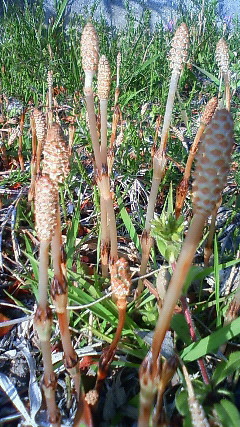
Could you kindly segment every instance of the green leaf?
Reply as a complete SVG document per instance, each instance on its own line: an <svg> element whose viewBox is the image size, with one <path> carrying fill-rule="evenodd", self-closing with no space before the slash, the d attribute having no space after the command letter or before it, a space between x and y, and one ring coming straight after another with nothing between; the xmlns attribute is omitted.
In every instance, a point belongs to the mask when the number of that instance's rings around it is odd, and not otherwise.
<svg viewBox="0 0 240 427"><path fill-rule="evenodd" d="M193 66L205 75L213 82L214 82L218 87L220 83L219 79L218 79L212 74L202 68L201 68L194 64L192 64Z"/></svg>
<svg viewBox="0 0 240 427"><path fill-rule="evenodd" d="M197 266L192 266L189 271L186 279L185 282L183 290L183 294L186 294L189 286L190 286L192 282L197 280L201 281L202 280L209 275L211 275L214 271L214 267L210 267L204 268ZM232 266L235 265L240 262L240 259L236 259L222 264L218 264L218 267L219 271ZM221 301L221 300L222 299L218 300Z"/></svg>
<svg viewBox="0 0 240 427"><path fill-rule="evenodd" d="M171 323L171 327L177 334L178 338L179 338L185 343L189 345L190 345L192 341L190 336L189 329L187 323L183 314L178 313L173 316Z"/></svg>
<svg viewBox="0 0 240 427"><path fill-rule="evenodd" d="M160 253L167 261L171 263L175 261L179 254L181 247L182 243L183 223L183 217L176 219L174 213L170 212L167 211L170 205L170 210L171 212L171 198L169 195L168 201L169 199L168 208L165 203L164 209L161 214L159 218L151 221L151 234L155 239Z"/></svg>
<svg viewBox="0 0 240 427"><path fill-rule="evenodd" d="M188 398L188 394L186 390L181 390L180 392L178 391L176 395L175 401L176 407L179 413L183 416L189 415Z"/></svg>
<svg viewBox="0 0 240 427"><path fill-rule="evenodd" d="M185 295L187 294L189 286L194 282L192 281L200 280L198 275L203 273L203 268L199 266L191 266L188 272L187 277L184 284L182 294Z"/></svg>
<svg viewBox="0 0 240 427"><path fill-rule="evenodd" d="M125 99L123 102L121 99L121 104L122 108L128 104L130 100L134 99L137 95L145 90L143 87L142 89L136 90L132 90Z"/></svg>
<svg viewBox="0 0 240 427"><path fill-rule="evenodd" d="M117 196L117 199L119 207L120 214L123 221L128 232L138 251L141 251L141 246L139 238L137 233L130 216L129 215L124 205L123 199L120 196L120 194L118 190L116 192Z"/></svg>
<svg viewBox="0 0 240 427"><path fill-rule="evenodd" d="M135 72L134 70L132 74L131 72L130 78L128 82L125 81L124 84L129 84L133 78L144 72L146 72L145 69L150 65L156 61L160 56L160 54L159 53L154 56L152 56L147 60L142 63L137 69Z"/></svg>
<svg viewBox="0 0 240 427"><path fill-rule="evenodd" d="M236 370L240 368L240 351L238 351L230 354L229 359L228 361L221 361L213 373L212 380L216 386L217 385L221 382L228 376L234 373Z"/></svg>
<svg viewBox="0 0 240 427"><path fill-rule="evenodd" d="M167 245L165 241L158 236L156 236L155 241L156 239L157 246L159 251L164 258L166 258L166 253Z"/></svg>
<svg viewBox="0 0 240 427"><path fill-rule="evenodd" d="M38 281L39 274L38 269L38 263L36 259L34 258L33 254L33 250L31 246L30 242L27 236L24 234L24 241L25 239L26 250L25 255L29 258L34 275L35 279Z"/></svg>
<svg viewBox="0 0 240 427"><path fill-rule="evenodd" d="M215 404L214 407L222 423L223 427L239 427L240 425L240 416L238 411L236 407L231 401L224 399L222 399L219 404Z"/></svg>
<svg viewBox="0 0 240 427"><path fill-rule="evenodd" d="M204 356L205 355L215 351L225 342L240 334L240 318L235 320L229 325L225 326L208 336L195 343L193 343L184 349L181 356L184 362L188 362L196 360Z"/></svg>

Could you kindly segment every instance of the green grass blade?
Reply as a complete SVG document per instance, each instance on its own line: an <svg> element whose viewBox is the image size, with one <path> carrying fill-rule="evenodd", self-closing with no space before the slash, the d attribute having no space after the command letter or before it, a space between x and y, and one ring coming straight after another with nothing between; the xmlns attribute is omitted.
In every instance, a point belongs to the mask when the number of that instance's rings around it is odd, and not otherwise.
<svg viewBox="0 0 240 427"><path fill-rule="evenodd" d="M222 328L202 339L198 343L193 343L184 349L181 356L184 362L188 362L196 360L210 353L215 351L223 344L227 341L240 334L240 318L234 320L231 324Z"/></svg>
<svg viewBox="0 0 240 427"><path fill-rule="evenodd" d="M192 64L194 67L205 75L213 82L218 86L220 85L220 80L218 79L212 74L202 68L197 66L196 64Z"/></svg>
<svg viewBox="0 0 240 427"><path fill-rule="evenodd" d="M26 253L25 253L28 258L29 259L31 264L32 270L34 274L35 279L38 281L39 274L38 269L38 263L34 257L33 255L33 251L29 240L27 236L24 233L24 237L26 248Z"/></svg>
<svg viewBox="0 0 240 427"><path fill-rule="evenodd" d="M238 411L235 405L230 401L226 399L222 399L219 404L215 404L214 407L221 422L223 426L239 427L240 423L240 416Z"/></svg>
<svg viewBox="0 0 240 427"><path fill-rule="evenodd" d="M130 216L129 215L124 205L123 199L120 196L119 191L116 191L120 214L123 221L128 232L138 251L141 251L141 246L139 238L137 233Z"/></svg>
<svg viewBox="0 0 240 427"><path fill-rule="evenodd" d="M52 31L54 32L58 27L62 19L66 8L69 1L70 0L62 0L62 2L58 8L57 15L55 19L54 23L52 27Z"/></svg>
<svg viewBox="0 0 240 427"><path fill-rule="evenodd" d="M228 376L233 374L236 370L240 368L240 351L236 351L236 352L230 354L229 356L229 360L220 362L213 373L212 380L215 385L216 386L228 377Z"/></svg>

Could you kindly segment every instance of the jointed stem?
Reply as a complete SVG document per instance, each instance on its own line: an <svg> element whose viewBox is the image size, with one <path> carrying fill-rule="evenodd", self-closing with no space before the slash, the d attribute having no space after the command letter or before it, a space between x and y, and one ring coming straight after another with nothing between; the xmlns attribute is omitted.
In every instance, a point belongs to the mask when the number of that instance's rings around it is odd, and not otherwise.
<svg viewBox="0 0 240 427"><path fill-rule="evenodd" d="M149 426L149 419L151 414L154 398L157 392L159 384L161 372L161 365L157 362L153 365L152 359L152 355L151 350L145 358L142 363L139 371L140 385L140 403L139 408L138 427L145 427Z"/></svg>
<svg viewBox="0 0 240 427"><path fill-rule="evenodd" d="M57 383L56 376L53 369L51 354L52 355L50 340L52 320L52 315L51 310L49 306L43 307L39 304L34 319L35 327L38 333L41 348L42 352L44 372L43 377L42 386L44 393L45 398L48 411L49 419L52 425L56 427L60 427L60 415L56 404L55 395L55 391Z"/></svg>
<svg viewBox="0 0 240 427"><path fill-rule="evenodd" d="M48 255L49 248L49 241L41 241L40 244L39 265L39 289L38 287L39 294L39 298L38 302L41 307L45 309L47 307L48 303L48 298L47 294L48 288L48 276L49 254Z"/></svg>
<svg viewBox="0 0 240 427"><path fill-rule="evenodd" d="M162 133L160 147L160 152L165 152L166 150L167 141L168 137L168 133L170 125L171 120L174 101L178 83L180 73L172 72L169 89L167 101L165 111Z"/></svg>
<svg viewBox="0 0 240 427"><path fill-rule="evenodd" d="M166 161L166 148L168 136L174 101L176 91L179 77L179 73L175 72L172 72L169 90L165 112L160 147L155 153L153 159L153 176L151 189L148 204L145 225L144 233L150 234L151 221L152 221L154 214L155 205L158 193L158 189L165 171ZM146 274L146 269L151 247L149 247L148 255L146 250L142 247L142 251L144 254L141 264L140 270L142 275ZM141 278L138 283L137 291L135 296L139 296L143 289L143 283Z"/></svg>
<svg viewBox="0 0 240 427"><path fill-rule="evenodd" d="M126 305L127 307L126 300L123 304L119 305L118 306L118 323L116 332L113 340L110 346L105 351L100 359L95 389L99 395L102 384L107 375L109 367L112 361L116 351L117 345L121 337L122 331L124 324L126 313Z"/></svg>
<svg viewBox="0 0 240 427"><path fill-rule="evenodd" d="M225 92L226 108L229 112L230 111L231 97L230 83L228 73L224 73L223 75L225 84Z"/></svg>
<svg viewBox="0 0 240 427"><path fill-rule="evenodd" d="M101 145L100 149L101 153L102 164L107 164L107 103L108 103L107 99L101 99L100 101L100 105L101 125Z"/></svg>
<svg viewBox="0 0 240 427"><path fill-rule="evenodd" d="M158 192L158 189L164 173L166 164L166 150L168 135L171 119L174 101L179 77L178 73L172 72L171 78L167 101L166 106L163 125L161 138L160 147L156 152L154 156L153 163L153 178L151 190L148 205L145 226L145 230L150 230L150 222L153 218L155 205Z"/></svg>
<svg viewBox="0 0 240 427"><path fill-rule="evenodd" d="M197 334L196 336L195 328L191 314L187 301L186 297L184 295L180 298L184 315L188 325L191 338L194 342L198 341ZM205 359L201 358L197 360L197 361L205 384L209 384L209 376L208 376L204 360Z"/></svg>
<svg viewBox="0 0 240 427"><path fill-rule="evenodd" d="M114 214L113 202L111 197L109 177L107 173L102 173L102 165L107 169L107 164L102 164L102 153L100 153L100 148L99 141L96 124L96 119L94 107L94 103L92 89L89 88L85 90L86 101L89 121L89 123L91 136L95 159L97 170L97 180L101 195L102 199L102 203L105 203L106 209L107 214L109 222L109 230L111 245L110 253L111 255L111 259L116 261L118 257L117 250L117 235L115 213ZM106 224L106 220L104 219L102 224Z"/></svg>
<svg viewBox="0 0 240 427"><path fill-rule="evenodd" d="M153 176L151 189L148 204L146 217L145 224L145 228L142 234L141 244L142 246L142 256L140 270L140 276L145 275L146 271L152 244L153 240L150 235L151 221L154 215L154 209L160 183L165 170L166 160L165 154L163 153L156 152L153 159ZM143 283L142 279L139 279L135 297L137 297L141 295L143 288Z"/></svg>
<svg viewBox="0 0 240 427"><path fill-rule="evenodd" d="M56 223L55 232L52 238L51 244L52 260L55 279L56 277L59 282L64 282L63 272L61 266L62 262L62 255L61 251L62 245L61 221L60 214L59 203L58 206L56 216Z"/></svg>
<svg viewBox="0 0 240 427"><path fill-rule="evenodd" d="M110 254L111 262L116 262L118 258L117 238L117 233L116 222L113 204L113 201L110 195L106 200L106 205L109 222L109 230L111 246L110 247Z"/></svg>
<svg viewBox="0 0 240 427"><path fill-rule="evenodd" d="M87 109L89 124L90 132L92 143L94 154L96 165L98 171L101 171L102 165L100 151L99 139L97 129L96 118L94 106L93 92L91 88L87 88L86 90L85 88L85 96Z"/></svg>
<svg viewBox="0 0 240 427"><path fill-rule="evenodd" d="M175 269L167 290L162 309L160 311L159 318L156 326L152 344L152 355L153 365L156 363L162 344L166 332L169 327L174 309L178 298L180 297L181 291L187 274L190 267L203 231L206 218L200 214L195 214L182 247L182 249L176 265L176 269Z"/></svg>
<svg viewBox="0 0 240 427"><path fill-rule="evenodd" d="M77 355L72 345L70 333L68 325L69 325L67 309L67 287L64 268L64 262L62 259L62 246L61 223L59 206L58 205L57 216L57 222L54 235L53 236L51 244L53 265L54 277L51 289L52 298L55 305L58 318L60 331L64 353L65 361L65 365L70 374L73 379L78 399L80 398L80 372L78 366L78 360Z"/></svg>
<svg viewBox="0 0 240 427"><path fill-rule="evenodd" d="M113 201L111 196L110 187L109 176L103 173L102 176L99 176L97 182L100 191L101 197L101 205L105 204L107 215L108 222L109 226L109 233L104 231L104 235L110 236L110 252L111 262L115 262L118 258L117 241L117 232L115 215L114 210ZM104 221L102 225L106 224L105 223L105 218Z"/></svg>
<svg viewBox="0 0 240 427"><path fill-rule="evenodd" d="M203 123L201 123L199 127L196 135L193 142L192 146L191 146L189 154L185 168L184 174L184 178L188 180L189 180L191 172L192 164L196 154L199 142L204 131L206 127L207 126Z"/></svg>
<svg viewBox="0 0 240 427"><path fill-rule="evenodd" d="M58 427L61 425L60 420L60 416L58 408L56 404L55 393L56 384L57 384L56 376L53 370L51 356L52 352L51 351L50 340L46 341L41 341L41 345L43 360L44 372L43 381L42 385L46 401L49 416L49 420L53 426Z"/></svg>
<svg viewBox="0 0 240 427"><path fill-rule="evenodd" d="M110 243L110 239L108 225L108 220L107 209L106 205L105 200L101 194L100 198L101 212L101 253L102 275L103 277L107 277L108 275L109 249ZM107 103L108 103L107 99L100 99L100 104L101 126L101 144L100 148L102 165L107 165Z"/></svg>
<svg viewBox="0 0 240 427"><path fill-rule="evenodd" d="M102 275L104 278L108 277L108 272L109 254L110 240L108 223L107 218L107 212L105 203L102 196L100 196L101 216L101 257L102 271Z"/></svg>

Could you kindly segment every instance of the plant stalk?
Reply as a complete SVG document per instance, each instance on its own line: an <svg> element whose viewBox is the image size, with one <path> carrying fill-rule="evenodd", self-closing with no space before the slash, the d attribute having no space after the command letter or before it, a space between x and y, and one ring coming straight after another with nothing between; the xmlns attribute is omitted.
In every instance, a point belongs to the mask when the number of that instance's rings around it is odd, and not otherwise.
<svg viewBox="0 0 240 427"><path fill-rule="evenodd" d="M126 308L127 306L126 299L123 305L118 305L118 323L116 332L113 340L111 344L102 354L99 362L99 366L97 375L97 379L95 387L96 392L99 394L100 390L105 379L108 373L109 367L112 361L116 351L117 345L121 337L123 327L124 327L125 318L126 314Z"/></svg>
<svg viewBox="0 0 240 427"><path fill-rule="evenodd" d="M159 318L156 326L152 344L152 355L153 365L155 364L158 358L164 337L169 327L174 309L177 301L180 296L185 279L192 262L194 256L199 242L201 238L206 218L204 215L196 213L194 216L183 244L182 249L176 264L176 269L175 269L167 290L162 309L160 311Z"/></svg>
<svg viewBox="0 0 240 427"><path fill-rule="evenodd" d="M62 243L61 224L59 203L56 217L57 221L54 235L53 235L51 243L52 259L53 263L54 277L51 288L51 293L58 317L59 325L63 348L65 361L65 366L73 380L78 399L80 398L80 389L81 385L80 372L78 366L78 356L73 348L69 328L69 323L67 309L67 302L68 298L67 291L67 285L65 275L65 268L63 269L64 260L62 258Z"/></svg>
<svg viewBox="0 0 240 427"><path fill-rule="evenodd" d="M90 132L91 139L93 148L96 165L99 174L100 170L101 172L102 166L100 148L99 142L99 138L97 130L96 118L94 105L93 92L91 88L85 88L85 94L86 104L88 116Z"/></svg>
<svg viewBox="0 0 240 427"><path fill-rule="evenodd" d="M176 202L175 213L177 218L180 216L183 205L187 195L188 189L189 180L191 172L192 164L196 154L199 142L204 131L206 127L205 123L201 123L199 127L193 143L191 147L185 168L184 174L182 180L179 185L177 189Z"/></svg>
<svg viewBox="0 0 240 427"><path fill-rule="evenodd" d="M183 311L183 313L188 325L190 334L192 341L197 342L198 340L195 330L195 327L186 297L183 295L180 299ZM202 377L205 384L209 384L210 382L208 374L206 368L205 363L203 358L201 358L197 360L198 365L201 372Z"/></svg>
<svg viewBox="0 0 240 427"><path fill-rule="evenodd" d="M109 227L108 229L107 213L106 206L102 196L100 196L101 214L101 258L102 274L103 278L109 277L108 276L109 252L110 244Z"/></svg>
<svg viewBox="0 0 240 427"><path fill-rule="evenodd" d="M153 218L156 200L157 199L158 189L165 171L166 161L166 149L168 137L168 133L170 125L172 114L173 106L179 78L180 73L173 71L171 77L170 84L166 106L163 125L161 138L160 147L155 153L153 157L153 176L151 188L148 203L145 225L144 233L150 233L151 222ZM149 258L151 248L149 248L148 259L146 254L142 260L140 269L141 271L141 275L144 275L146 272L147 263ZM143 288L143 283L141 278L138 283L138 286L136 291L135 298L141 295ZM143 247L142 248L142 252L146 252Z"/></svg>
<svg viewBox="0 0 240 427"><path fill-rule="evenodd" d="M100 149L101 153L101 158L102 164L107 164L107 108L108 100L106 99L100 99L100 105L101 125L101 145Z"/></svg>
<svg viewBox="0 0 240 427"><path fill-rule="evenodd" d="M39 265L39 289L38 287L39 295L38 302L41 307L45 309L47 309L46 308L48 304L48 297L47 293L48 287L48 276L49 256L48 252L49 250L49 246L50 242L42 240L40 243Z"/></svg>

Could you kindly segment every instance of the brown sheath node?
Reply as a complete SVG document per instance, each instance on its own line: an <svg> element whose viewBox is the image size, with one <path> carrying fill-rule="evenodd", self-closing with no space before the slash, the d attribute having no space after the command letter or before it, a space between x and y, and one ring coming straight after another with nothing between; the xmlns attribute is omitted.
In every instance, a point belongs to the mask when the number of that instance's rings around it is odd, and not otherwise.
<svg viewBox="0 0 240 427"><path fill-rule="evenodd" d="M109 255L110 247L109 242L105 242L101 243L101 255L104 256L105 254Z"/></svg>
<svg viewBox="0 0 240 427"><path fill-rule="evenodd" d="M158 386L161 373L161 369L162 367L161 363L157 363L153 365L151 352L149 352L143 361L140 367L139 374L140 383L141 387L141 391L143 400L149 396L154 395L157 390L157 386Z"/></svg>
<svg viewBox="0 0 240 427"><path fill-rule="evenodd" d="M239 316L240 306L239 302L238 302L233 299L231 302L226 314L225 317L227 319L227 323L229 323L234 320Z"/></svg>
<svg viewBox="0 0 240 427"><path fill-rule="evenodd" d="M149 232L148 234L147 230L143 230L141 237L141 241L145 240L147 243L149 236Z"/></svg>
<svg viewBox="0 0 240 427"><path fill-rule="evenodd" d="M173 355L164 361L162 366L161 373L161 379L160 381L166 386L176 371L177 368L179 363L179 359L177 355Z"/></svg>
<svg viewBox="0 0 240 427"><path fill-rule="evenodd" d="M176 205L175 209L176 217L178 218L181 212L184 201L185 200L188 189L188 179L185 178L184 177L177 188L176 199Z"/></svg>
<svg viewBox="0 0 240 427"><path fill-rule="evenodd" d="M46 376L44 374L42 381L42 386L44 389L44 391L46 394L45 390L48 391L49 389L54 390L56 389L57 385L57 377L55 373L53 371L51 374Z"/></svg>
<svg viewBox="0 0 240 427"><path fill-rule="evenodd" d="M34 324L35 328L37 331L40 341L45 341L49 340L51 335L52 317L52 311L50 307L48 306L45 308L38 306L34 317Z"/></svg>
<svg viewBox="0 0 240 427"><path fill-rule="evenodd" d="M54 300L57 295L65 295L67 292L67 283L65 278L63 275L61 281L58 280L56 276L55 275L51 283L51 296Z"/></svg>
<svg viewBox="0 0 240 427"><path fill-rule="evenodd" d="M158 414L157 418L155 420L157 426L159 426L164 427L169 425L169 423L164 409L162 407L160 414Z"/></svg>
<svg viewBox="0 0 240 427"><path fill-rule="evenodd" d="M110 346L103 349L102 354L99 361L98 376L98 381L102 381L101 380L106 378L109 368L110 365L114 357L116 351L116 347L114 348Z"/></svg>
<svg viewBox="0 0 240 427"><path fill-rule="evenodd" d="M148 230L144 229L141 236L141 243L143 247L144 245L144 249L150 248L150 250L153 244L153 239Z"/></svg>
<svg viewBox="0 0 240 427"><path fill-rule="evenodd" d="M102 177L101 171L97 168L95 168L94 179L94 183L99 183L97 182L101 180L101 175Z"/></svg>
<svg viewBox="0 0 240 427"><path fill-rule="evenodd" d="M102 165L101 176L108 176L108 166L105 162L105 164L103 163Z"/></svg>
<svg viewBox="0 0 240 427"><path fill-rule="evenodd" d="M125 294L123 297L118 297L116 303L116 304L118 308L118 310L125 310L127 305L127 302Z"/></svg>
<svg viewBox="0 0 240 427"><path fill-rule="evenodd" d="M54 276L53 280L52 280L50 293L57 312L58 314L62 313L63 314L66 310L68 298L67 289L67 284L64 276L62 276L61 281L61 282Z"/></svg>
<svg viewBox="0 0 240 427"><path fill-rule="evenodd" d="M55 415L56 416L49 417L49 422L52 424L56 424L60 423L61 416L59 410L58 410Z"/></svg>
<svg viewBox="0 0 240 427"><path fill-rule="evenodd" d="M74 370L75 368L76 373L79 371L78 366L78 359L77 355L74 350L74 357L71 356L65 357L64 362L65 367L67 370L71 370L71 374L73 374L72 370Z"/></svg>
<svg viewBox="0 0 240 427"><path fill-rule="evenodd" d="M52 311L50 307L48 306L47 305L46 309L39 306L38 305L35 315L35 319L41 321L45 321L49 320L52 321Z"/></svg>

